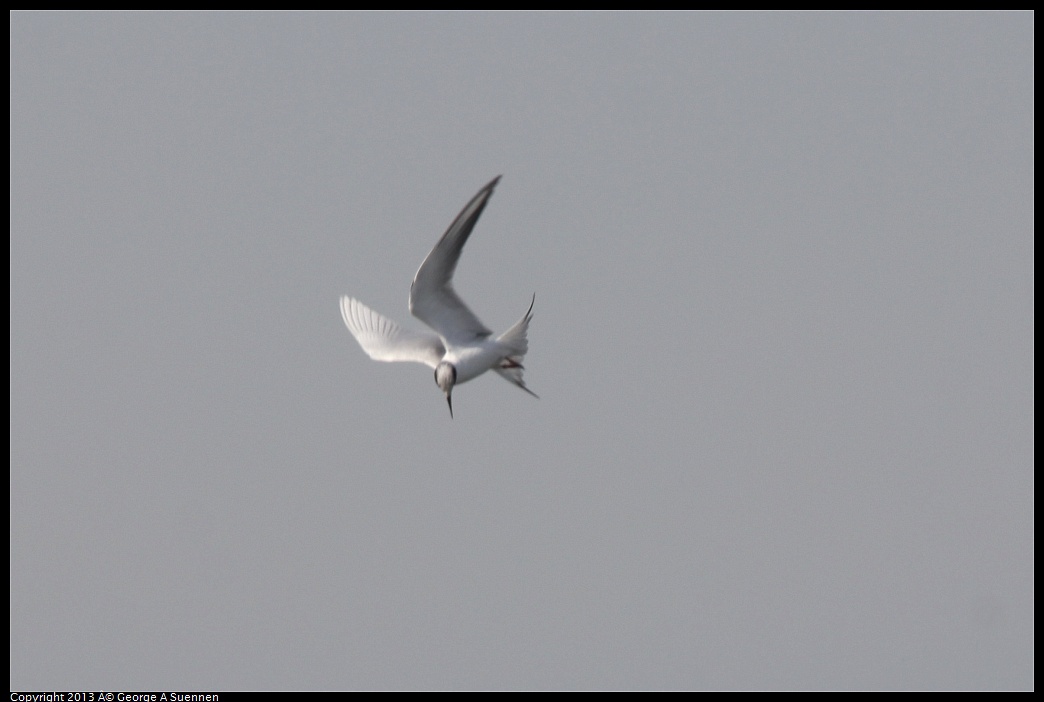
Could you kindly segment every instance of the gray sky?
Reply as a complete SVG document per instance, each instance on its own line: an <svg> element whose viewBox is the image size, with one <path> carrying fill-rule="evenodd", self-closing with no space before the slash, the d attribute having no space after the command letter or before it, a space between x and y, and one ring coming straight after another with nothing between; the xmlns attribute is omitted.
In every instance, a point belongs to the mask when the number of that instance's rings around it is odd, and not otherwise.
<svg viewBox="0 0 1044 702"><path fill-rule="evenodd" d="M1033 14L142 14L16 13L11 16L11 689L706 688L1034 688L1034 305ZM341 323L337 298L348 293L413 329L405 299L418 264L470 196L499 173L503 178L461 258L456 287L486 324L500 332L520 317L536 292L526 378L538 401L490 374L456 389L453 421L428 367L370 362Z"/></svg>

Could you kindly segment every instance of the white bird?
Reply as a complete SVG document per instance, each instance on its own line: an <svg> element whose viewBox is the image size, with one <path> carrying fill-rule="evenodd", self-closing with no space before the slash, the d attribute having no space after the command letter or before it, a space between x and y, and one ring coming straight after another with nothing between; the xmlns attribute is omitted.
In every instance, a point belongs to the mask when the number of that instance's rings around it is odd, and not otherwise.
<svg viewBox="0 0 1044 702"><path fill-rule="evenodd" d="M524 383L522 360L528 350L527 334L535 295L526 314L503 334L493 338L492 333L461 300L452 286L452 277L465 244L499 180L499 175L477 193L455 219L421 264L410 287L409 308L412 314L433 329L437 333L408 331L351 297L342 296L340 302L343 320L363 350L374 360L421 362L433 368L436 384L445 393L451 416L453 416L451 395L453 387L476 377L491 369L526 392L537 397Z"/></svg>

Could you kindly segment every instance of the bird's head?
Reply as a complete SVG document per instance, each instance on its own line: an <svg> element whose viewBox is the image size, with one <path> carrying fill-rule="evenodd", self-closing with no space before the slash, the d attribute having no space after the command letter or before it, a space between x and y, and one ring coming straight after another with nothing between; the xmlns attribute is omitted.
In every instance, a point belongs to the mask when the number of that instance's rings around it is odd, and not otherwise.
<svg viewBox="0 0 1044 702"><path fill-rule="evenodd" d="M441 361L435 369L435 381L439 388L445 393L451 416L453 417L451 395L453 386L456 382L456 369L454 365L445 361Z"/></svg>

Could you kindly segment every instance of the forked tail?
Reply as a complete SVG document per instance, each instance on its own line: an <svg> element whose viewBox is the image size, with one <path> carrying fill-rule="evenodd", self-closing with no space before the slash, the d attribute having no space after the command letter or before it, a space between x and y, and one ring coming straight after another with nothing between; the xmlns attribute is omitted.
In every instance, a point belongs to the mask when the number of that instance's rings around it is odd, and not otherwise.
<svg viewBox="0 0 1044 702"><path fill-rule="evenodd" d="M500 376L514 384L534 397L539 397L526 387L522 376L524 368L522 364L523 359L528 350L527 332L529 323L532 317L532 311L535 300L535 293L530 306L525 315L514 325L498 337L497 341L507 347L508 353L494 369Z"/></svg>

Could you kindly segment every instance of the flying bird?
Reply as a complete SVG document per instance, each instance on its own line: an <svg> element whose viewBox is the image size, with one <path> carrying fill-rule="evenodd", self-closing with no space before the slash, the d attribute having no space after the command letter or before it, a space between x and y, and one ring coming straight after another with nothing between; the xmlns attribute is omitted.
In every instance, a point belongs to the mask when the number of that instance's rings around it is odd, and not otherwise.
<svg viewBox="0 0 1044 702"><path fill-rule="evenodd" d="M477 377L491 369L529 394L537 397L524 383L522 361L528 350L527 332L535 299L535 293L525 315L508 330L496 337L463 302L453 288L452 279L464 246L500 178L499 175L478 192L462 210L420 265L411 286L409 301L410 312L436 332L408 331L350 296L341 296L340 305L344 322L361 347L373 360L390 362L403 361L424 363L434 369L435 383L445 394L452 419L452 391L455 386Z"/></svg>

